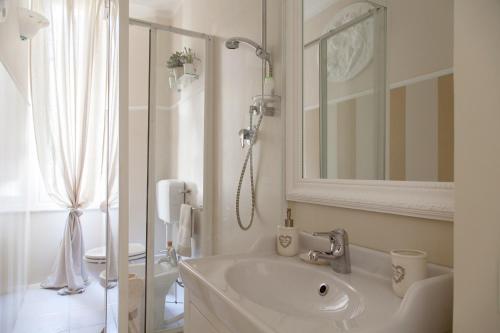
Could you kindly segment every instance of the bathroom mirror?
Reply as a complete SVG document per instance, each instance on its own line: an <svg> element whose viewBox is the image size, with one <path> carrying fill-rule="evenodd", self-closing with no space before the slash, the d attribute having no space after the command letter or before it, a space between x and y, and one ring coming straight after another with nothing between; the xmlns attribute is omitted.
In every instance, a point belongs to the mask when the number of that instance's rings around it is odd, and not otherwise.
<svg viewBox="0 0 500 333"><path fill-rule="evenodd" d="M302 174L304 178L428 181L453 182L453 1L387 1L384 6L369 2L303 0L303 130L302 151L303 157Z"/></svg>
<svg viewBox="0 0 500 333"><path fill-rule="evenodd" d="M293 0L287 3L287 33L286 38L287 74L287 136L287 200L355 208L438 219L451 220L453 215L453 97L453 0L434 1L388 0L366 1L326 0Z"/></svg>

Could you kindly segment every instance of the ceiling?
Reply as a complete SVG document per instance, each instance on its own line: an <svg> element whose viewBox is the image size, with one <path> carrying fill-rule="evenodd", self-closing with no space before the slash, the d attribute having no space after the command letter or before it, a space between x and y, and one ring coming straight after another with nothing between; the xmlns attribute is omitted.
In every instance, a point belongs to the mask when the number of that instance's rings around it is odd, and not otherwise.
<svg viewBox="0 0 500 333"><path fill-rule="evenodd" d="M183 0L130 0L130 4L142 6L156 11L163 16L172 16L182 3ZM304 0L304 15L305 21L317 15L324 10L340 0Z"/></svg>

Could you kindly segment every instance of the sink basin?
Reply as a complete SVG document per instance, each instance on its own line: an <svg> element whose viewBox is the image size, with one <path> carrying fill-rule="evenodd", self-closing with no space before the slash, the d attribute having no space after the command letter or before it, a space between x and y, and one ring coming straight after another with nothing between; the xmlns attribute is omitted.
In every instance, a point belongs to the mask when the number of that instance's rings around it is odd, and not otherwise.
<svg viewBox="0 0 500 333"><path fill-rule="evenodd" d="M249 259L232 265L226 272L226 278L229 286L250 301L280 312L295 316L316 317L333 320L354 318L362 312L364 307L360 295L355 289L329 272L318 272L310 269L301 263L285 262L279 262L263 258L265 259ZM320 285L323 285L324 293L320 294ZM277 297L270 297L270 295L280 295Z"/></svg>
<svg viewBox="0 0 500 333"><path fill-rule="evenodd" d="M243 254L217 256L183 261L180 265L180 272L185 285L185 300L186 318L197 318L191 326L187 320L185 333L199 332L201 327L213 326L209 332L254 333L441 333L451 332L452 312L453 276L449 268L428 264L429 277L412 285L402 300L393 293L391 279L392 275L391 260L389 254L355 246L350 247L352 274L336 274L329 265L314 265L304 262L297 257L281 257L272 250L276 240L272 237L268 246L260 244L255 249L272 249L268 252L260 250ZM323 244L312 244L310 238L302 233L300 243L306 248L322 249L329 246L328 240Z"/></svg>

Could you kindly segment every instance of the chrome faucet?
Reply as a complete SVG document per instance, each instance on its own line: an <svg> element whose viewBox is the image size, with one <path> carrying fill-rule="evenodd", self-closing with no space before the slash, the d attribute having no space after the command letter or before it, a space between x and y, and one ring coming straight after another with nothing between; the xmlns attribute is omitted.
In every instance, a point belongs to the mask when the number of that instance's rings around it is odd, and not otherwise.
<svg viewBox="0 0 500 333"><path fill-rule="evenodd" d="M325 252L323 251L309 250L309 256L310 260L315 261L319 259L324 259L329 261L331 267L335 272L345 274L351 273L351 269L350 256L347 231L343 229L336 229L329 232L317 232L313 233L313 236L325 236L329 237L330 243L330 251Z"/></svg>
<svg viewBox="0 0 500 333"><path fill-rule="evenodd" d="M162 250L159 252L164 253L165 253L165 256L163 256L158 260L158 264L165 263L171 264L173 266L177 266L177 258L172 257L170 254L166 253L166 250Z"/></svg>
<svg viewBox="0 0 500 333"><path fill-rule="evenodd" d="M172 245L172 241L168 241L168 248L165 250L160 250L160 254L161 253L165 254L165 256L162 256L158 261L159 264L164 263L168 263L174 267L178 265L178 260L176 252Z"/></svg>

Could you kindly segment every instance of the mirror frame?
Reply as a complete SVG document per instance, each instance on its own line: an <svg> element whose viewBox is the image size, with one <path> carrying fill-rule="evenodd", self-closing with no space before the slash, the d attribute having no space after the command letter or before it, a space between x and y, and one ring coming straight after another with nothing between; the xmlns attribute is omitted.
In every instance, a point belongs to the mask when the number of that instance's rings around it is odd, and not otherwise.
<svg viewBox="0 0 500 333"><path fill-rule="evenodd" d="M302 0L286 0L285 5L285 43L284 48L286 68L286 94L285 103L287 111L286 124L286 169L286 200L290 201L346 208L400 215L436 220L453 221L454 211L454 183L450 182L393 181L379 180L314 179L306 179L302 177L302 117L303 109L302 92L303 25ZM387 5L378 1L382 6Z"/></svg>

